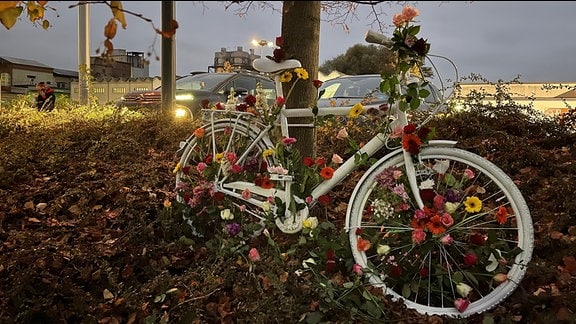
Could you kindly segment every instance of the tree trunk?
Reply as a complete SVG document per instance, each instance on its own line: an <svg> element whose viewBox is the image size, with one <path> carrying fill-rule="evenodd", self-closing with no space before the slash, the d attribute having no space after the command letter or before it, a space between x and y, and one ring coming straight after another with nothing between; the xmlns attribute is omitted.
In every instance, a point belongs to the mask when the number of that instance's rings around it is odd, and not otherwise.
<svg viewBox="0 0 576 324"><path fill-rule="evenodd" d="M309 80L298 82L286 103L286 108L297 108L310 107L315 101L317 95L317 91L310 80L317 79L319 62L319 41L320 33L321 1L283 1L282 27L281 31L284 43L283 47L288 55L300 61L309 74ZM302 156L315 156L314 137L315 133L313 128L309 127L299 127L295 126L290 128L290 136L297 139L295 146L301 153ZM291 118L289 123L308 124L312 124L312 118ZM284 90L286 94L291 85L284 85Z"/></svg>

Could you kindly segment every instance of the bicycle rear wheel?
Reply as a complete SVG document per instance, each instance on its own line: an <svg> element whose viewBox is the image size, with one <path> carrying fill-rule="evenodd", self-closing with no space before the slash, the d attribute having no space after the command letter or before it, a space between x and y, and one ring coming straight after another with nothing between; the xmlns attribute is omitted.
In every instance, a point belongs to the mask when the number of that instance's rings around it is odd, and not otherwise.
<svg viewBox="0 0 576 324"><path fill-rule="evenodd" d="M421 150L415 169L419 189L413 193L408 184L404 159L400 153L389 160L381 160L368 170L353 192L348 210L347 225L352 252L356 263L362 266L372 285L380 287L395 300L402 300L407 306L424 314L435 314L453 317L465 317L491 309L510 295L516 288L524 276L533 251L534 237L531 217L525 200L512 180L494 164L473 153L450 147L426 147ZM425 206L418 208L414 195L420 195Z"/></svg>
<svg viewBox="0 0 576 324"><path fill-rule="evenodd" d="M273 156L263 153L269 149L273 149L273 145L267 136L260 136L262 129L252 125L241 118L219 119L215 122L201 127L188 139L181 156L178 170L176 174L176 185L177 201L188 205L184 216L200 237L212 233L216 226L220 226L224 223L230 223L225 219L221 219L220 214L222 210L229 209L232 215L236 215L233 222L241 222L243 227L249 226L249 223L261 223L264 219L264 213L261 207L246 202L251 200L266 201L267 197L259 196L242 188L222 190L227 184L234 182L247 187L256 183L262 183L268 180L263 176L267 171L267 166L271 164Z"/></svg>

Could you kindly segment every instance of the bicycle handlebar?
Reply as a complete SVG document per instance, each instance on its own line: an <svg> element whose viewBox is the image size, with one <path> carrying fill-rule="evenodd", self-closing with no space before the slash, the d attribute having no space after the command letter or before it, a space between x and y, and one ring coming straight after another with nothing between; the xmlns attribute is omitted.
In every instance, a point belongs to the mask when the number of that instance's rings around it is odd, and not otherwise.
<svg viewBox="0 0 576 324"><path fill-rule="evenodd" d="M382 45L387 47L390 48L394 45L391 39L384 35L372 30L368 30L365 35L365 41L369 43L372 43Z"/></svg>

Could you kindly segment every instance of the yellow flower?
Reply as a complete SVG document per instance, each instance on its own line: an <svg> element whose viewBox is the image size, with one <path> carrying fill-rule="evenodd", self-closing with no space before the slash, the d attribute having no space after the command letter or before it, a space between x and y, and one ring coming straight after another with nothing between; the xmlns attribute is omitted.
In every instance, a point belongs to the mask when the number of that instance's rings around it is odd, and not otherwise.
<svg viewBox="0 0 576 324"><path fill-rule="evenodd" d="M216 163L221 163L224 157L224 153L218 153L216 154L214 159Z"/></svg>
<svg viewBox="0 0 576 324"><path fill-rule="evenodd" d="M280 82L284 83L289 82L292 80L292 73L289 71L284 71L280 77Z"/></svg>
<svg viewBox="0 0 576 324"><path fill-rule="evenodd" d="M164 207L167 208L171 208L172 206L172 204L170 200L166 199L165 199L163 203Z"/></svg>
<svg viewBox="0 0 576 324"><path fill-rule="evenodd" d="M318 225L319 222L318 221L317 217L309 217L303 221L302 224L304 228L315 229Z"/></svg>
<svg viewBox="0 0 576 324"><path fill-rule="evenodd" d="M272 156L274 153L274 149L270 148L265 150L264 150L262 154L263 157L265 158L269 156Z"/></svg>
<svg viewBox="0 0 576 324"><path fill-rule="evenodd" d="M357 118L363 111L363 105L360 103L356 103L352 108L348 114L347 117L350 118Z"/></svg>
<svg viewBox="0 0 576 324"><path fill-rule="evenodd" d="M464 203L466 212L471 213L479 212L481 210L482 206L482 202L478 197L474 196L470 197L467 197Z"/></svg>
<svg viewBox="0 0 576 324"><path fill-rule="evenodd" d="M307 80L309 76L308 77L308 72L303 68L295 68L294 71L299 79L306 80Z"/></svg>
<svg viewBox="0 0 576 324"><path fill-rule="evenodd" d="M175 174L181 169L181 164L182 163L178 162L173 171L174 175Z"/></svg>

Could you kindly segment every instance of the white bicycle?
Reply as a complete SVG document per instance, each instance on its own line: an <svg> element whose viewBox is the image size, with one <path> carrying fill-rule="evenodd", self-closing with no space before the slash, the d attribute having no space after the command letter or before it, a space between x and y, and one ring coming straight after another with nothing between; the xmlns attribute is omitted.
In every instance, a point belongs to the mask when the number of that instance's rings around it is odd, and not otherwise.
<svg viewBox="0 0 576 324"><path fill-rule="evenodd" d="M493 163L475 154L455 147L456 142L449 140L431 140L423 145L416 155L403 148L391 135L394 130L409 125L409 116L395 106L390 107L389 117L394 121L386 129L379 132L335 170L331 178L321 181L312 188L303 188L301 174L270 172L269 166L282 166L284 171L291 168L276 154L266 154L278 150L278 139L290 138L288 117L346 116L350 108L333 107L319 108L315 115L311 108L287 109L283 105L271 123L264 122L261 114L234 110L204 110L204 125L181 145L182 153L176 183L181 201L197 209L188 215L192 221L207 209L202 203L209 196L230 201L252 219L243 221L260 224L272 216L276 226L286 233L295 233L301 230L303 222L320 197L327 194L358 167L358 157L372 157L379 152L387 152L366 170L351 194L346 215L346 229L355 262L360 265L371 284L382 289L395 300L402 300L407 306L422 313L464 317L489 310L509 296L516 288L524 276L533 251L533 228L529 209L522 195L512 180ZM281 74L302 67L298 60L286 60L279 63L265 58L254 61L254 68L275 78L277 95L282 96ZM385 36L370 33L370 41L386 45ZM192 170L200 170L203 175L201 179ZM414 134L425 126L419 124ZM297 195L304 190L307 197Z"/></svg>

